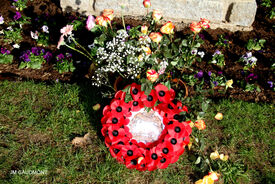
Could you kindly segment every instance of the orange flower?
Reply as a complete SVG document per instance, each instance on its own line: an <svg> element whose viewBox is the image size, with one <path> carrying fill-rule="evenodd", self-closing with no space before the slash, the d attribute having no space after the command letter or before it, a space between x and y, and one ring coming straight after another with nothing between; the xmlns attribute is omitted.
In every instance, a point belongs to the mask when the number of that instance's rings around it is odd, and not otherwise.
<svg viewBox="0 0 275 184"><path fill-rule="evenodd" d="M142 26L141 27L141 31L143 34L147 34L148 30L148 26L144 25Z"/></svg>
<svg viewBox="0 0 275 184"><path fill-rule="evenodd" d="M210 28L210 24L209 26L210 21L208 19L202 18L201 17L201 21L198 23L200 23L202 28L205 29Z"/></svg>
<svg viewBox="0 0 275 184"><path fill-rule="evenodd" d="M167 34L172 34L174 30L175 27L171 21L169 21L163 25L160 30L162 32L160 33Z"/></svg>
<svg viewBox="0 0 275 184"><path fill-rule="evenodd" d="M152 32L152 34L151 32L149 36L152 41L158 43L162 40L162 34L158 32L156 33L157 32Z"/></svg>
<svg viewBox="0 0 275 184"><path fill-rule="evenodd" d="M162 15L160 11L158 10L153 10L152 16L154 21L155 20L157 23L162 17Z"/></svg>
<svg viewBox="0 0 275 184"><path fill-rule="evenodd" d="M149 69L148 71L147 69L146 75L148 80L151 80L149 81L154 82L158 79L159 75L154 69Z"/></svg>
<svg viewBox="0 0 275 184"><path fill-rule="evenodd" d="M146 47L142 46L143 51L147 54L145 55L150 55L152 52L150 48L148 47Z"/></svg>
<svg viewBox="0 0 275 184"><path fill-rule="evenodd" d="M200 130L204 130L206 127L204 120L198 120L195 122L195 126Z"/></svg>
<svg viewBox="0 0 275 184"><path fill-rule="evenodd" d="M222 113L218 113L215 115L215 119L218 120L222 120L223 118L223 114Z"/></svg>
<svg viewBox="0 0 275 184"><path fill-rule="evenodd" d="M200 32L202 28L201 29L201 24L197 22L192 22L190 25L190 27L191 31L195 33L199 33Z"/></svg>
<svg viewBox="0 0 275 184"><path fill-rule="evenodd" d="M102 15L102 16L107 18L111 21L112 21L114 17L113 13L114 15L114 10L112 9L104 9Z"/></svg>
<svg viewBox="0 0 275 184"><path fill-rule="evenodd" d="M108 21L110 21L110 19L106 17L101 16L97 16L99 17L96 17L96 24L106 27L108 26Z"/></svg>
<svg viewBox="0 0 275 184"><path fill-rule="evenodd" d="M144 7L146 8L150 8L151 7L151 3L150 0L144 0L143 3Z"/></svg>

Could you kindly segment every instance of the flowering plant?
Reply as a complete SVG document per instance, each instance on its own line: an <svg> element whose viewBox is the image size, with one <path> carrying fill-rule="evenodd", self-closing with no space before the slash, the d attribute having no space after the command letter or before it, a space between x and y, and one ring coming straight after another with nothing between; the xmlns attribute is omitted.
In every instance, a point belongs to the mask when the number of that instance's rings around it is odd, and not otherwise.
<svg viewBox="0 0 275 184"><path fill-rule="evenodd" d="M58 55L57 54L56 59L57 62L55 68L57 69L59 73L72 72L76 69L75 68L73 64L72 55L70 53L66 53L65 56L62 53Z"/></svg>
<svg viewBox="0 0 275 184"><path fill-rule="evenodd" d="M12 63L13 59L13 55L10 54L10 51L4 48L1 48L0 59L0 64L8 64Z"/></svg>
<svg viewBox="0 0 275 184"><path fill-rule="evenodd" d="M211 61L209 62L216 65L220 67L221 68L223 68L225 64L224 57L224 56L221 51L217 50L216 50L214 54L211 56L213 56Z"/></svg>
<svg viewBox="0 0 275 184"><path fill-rule="evenodd" d="M27 8L27 5L26 5L28 1L29 0L13 0L12 6L13 5L14 6L16 10L22 11L23 9Z"/></svg>
<svg viewBox="0 0 275 184"><path fill-rule="evenodd" d="M20 69L25 68L40 69L42 65L43 64L47 62L52 58L52 54L49 52L45 52L45 50L40 48L41 47L32 47L31 50L28 50L23 53L20 58L22 61L19 66Z"/></svg>
<svg viewBox="0 0 275 184"><path fill-rule="evenodd" d="M105 139L105 144L109 149L113 157L117 159L120 163L125 164L127 168L142 171L147 170L151 171L158 168L161 169L168 167L168 165L177 161L180 155L184 152L184 148L189 142L189 136L192 130L189 124L191 122L186 122L184 116L180 114L187 113L187 107L182 105L182 103L178 101L173 101L175 94L174 89L169 89L165 86L161 84L157 84L150 92L148 96L141 90L141 86L135 83L132 83L123 90L117 92L110 105L107 105L103 110L103 117L101 120L103 127L101 131ZM150 108L151 112L148 112L148 108Z"/></svg>
<svg viewBox="0 0 275 184"><path fill-rule="evenodd" d="M107 9L98 17L89 16L86 23L86 28L97 36L89 47L89 50L77 43L73 35L74 27L70 24L60 30L62 34L58 43L58 48L64 45L84 55L92 62L91 67L93 70L91 78L93 85L98 86L106 85L112 88L113 77L118 75L125 79L130 79L142 85L142 88L147 94L152 90L153 84L161 82L170 87L172 80L182 74L185 70L189 70L190 66L196 61L201 61L204 53L198 50L203 41L198 34L201 30L209 28L209 22L206 18L195 24L198 27L191 26L192 34L185 39L175 38L174 31L175 27L171 20L160 26L159 22L162 17L161 12L157 10L147 14L146 21L143 26L132 27L123 25L123 29L117 29L116 24L113 24L113 10ZM148 1L144 1L144 5L147 9L150 6ZM67 44L66 37L76 45Z"/></svg>

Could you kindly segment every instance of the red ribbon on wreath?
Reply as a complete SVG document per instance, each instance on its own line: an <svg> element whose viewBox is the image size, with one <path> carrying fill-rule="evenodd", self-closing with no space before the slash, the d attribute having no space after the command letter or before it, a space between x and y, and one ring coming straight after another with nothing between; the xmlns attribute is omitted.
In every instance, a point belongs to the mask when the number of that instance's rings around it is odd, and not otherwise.
<svg viewBox="0 0 275 184"><path fill-rule="evenodd" d="M151 91L149 95L147 95L141 90L141 86L135 83L133 83L128 87L133 101L125 102L126 92L122 91L118 91L115 95L115 98L111 101L110 105L105 106L103 110L103 116L101 120L103 127L101 131L103 136L105 137L105 144L109 149L112 156L117 159L117 161L125 165L130 169L136 169L140 171L148 170L152 171L158 168L163 169L167 168L169 164L175 163L183 153L185 147L190 141L189 135L191 134L192 130L189 124L191 122L181 121L181 112L188 112L187 107L182 105L181 101L175 101L175 91L161 84L156 85ZM144 109L145 107L150 108L152 112L158 121L161 121L162 130L157 139L149 142L138 140L133 135L129 127L131 127L131 119L140 112L146 113ZM145 128L144 131L152 131ZM147 123L138 121L141 123Z"/></svg>

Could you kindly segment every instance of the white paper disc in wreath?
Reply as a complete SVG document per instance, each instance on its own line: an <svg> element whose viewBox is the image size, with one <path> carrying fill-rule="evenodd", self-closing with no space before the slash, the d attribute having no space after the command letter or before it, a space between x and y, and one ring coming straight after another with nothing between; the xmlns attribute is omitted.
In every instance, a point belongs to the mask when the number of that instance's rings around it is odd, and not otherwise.
<svg viewBox="0 0 275 184"><path fill-rule="evenodd" d="M141 110L136 112L132 112L132 114L129 118L130 121L128 125L129 129L133 137L131 137L137 141L137 142L141 142L145 143L157 141L161 133L164 128L163 119L159 114L158 112L151 110L148 113L143 107Z"/></svg>

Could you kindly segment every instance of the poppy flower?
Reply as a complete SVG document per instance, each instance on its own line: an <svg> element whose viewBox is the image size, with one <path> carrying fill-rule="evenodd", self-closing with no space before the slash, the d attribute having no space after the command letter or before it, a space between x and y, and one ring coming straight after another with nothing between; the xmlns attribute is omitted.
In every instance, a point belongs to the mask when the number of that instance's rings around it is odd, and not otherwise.
<svg viewBox="0 0 275 184"><path fill-rule="evenodd" d="M183 149L183 139L181 138L177 138L171 135L167 134L167 135L164 140L164 141L170 143L168 144L172 145L174 152L175 152L179 151Z"/></svg>
<svg viewBox="0 0 275 184"><path fill-rule="evenodd" d="M167 125L167 129L169 134L170 135L178 139L179 138L185 137L184 136L184 134L187 134L185 130L185 126L183 124L176 121L173 124Z"/></svg>
<svg viewBox="0 0 275 184"><path fill-rule="evenodd" d="M153 148L146 152L146 155L147 167L149 171L155 170L157 168L157 164L159 161L161 157L161 155L158 155L156 151L157 151L155 146L154 148Z"/></svg>
<svg viewBox="0 0 275 184"><path fill-rule="evenodd" d="M121 114L125 116L128 116L132 113L130 112L129 111L129 104L126 103L122 100L113 100L115 101L111 102L110 107L112 110L112 111L116 111L114 112Z"/></svg>
<svg viewBox="0 0 275 184"><path fill-rule="evenodd" d="M157 84L155 88L158 99L160 102L169 103L174 96L175 96L174 93L175 93L173 89L171 89L169 90L166 86L162 84Z"/></svg>
<svg viewBox="0 0 275 184"><path fill-rule="evenodd" d="M132 96L133 100L138 100L142 94L141 87L141 86L135 83L132 83L130 89L130 93Z"/></svg>
<svg viewBox="0 0 275 184"><path fill-rule="evenodd" d="M174 155L174 152L173 147L170 143L166 142L165 142L158 144L156 148L156 150L157 154L162 156L169 157Z"/></svg>
<svg viewBox="0 0 275 184"><path fill-rule="evenodd" d="M115 98L119 100L123 100L124 101L126 94L126 93L120 90L115 94Z"/></svg>
<svg viewBox="0 0 275 184"><path fill-rule="evenodd" d="M108 135L111 141L115 144L119 142L120 142L121 138L125 136L127 134L129 134L129 130L128 127L121 128L120 126L116 125L112 126L109 126L108 131Z"/></svg>
<svg viewBox="0 0 275 184"><path fill-rule="evenodd" d="M131 110L134 112L141 110L143 108L144 108L143 102L139 99L138 100L134 100L129 103L130 105Z"/></svg>
<svg viewBox="0 0 275 184"><path fill-rule="evenodd" d="M171 158L173 157L162 156L157 164L157 167L160 169L164 169L168 167L171 162Z"/></svg>
<svg viewBox="0 0 275 184"><path fill-rule="evenodd" d="M154 89L153 89L148 96L144 94L141 96L141 101L143 102L144 106L149 107L153 107L158 99L156 93Z"/></svg>

